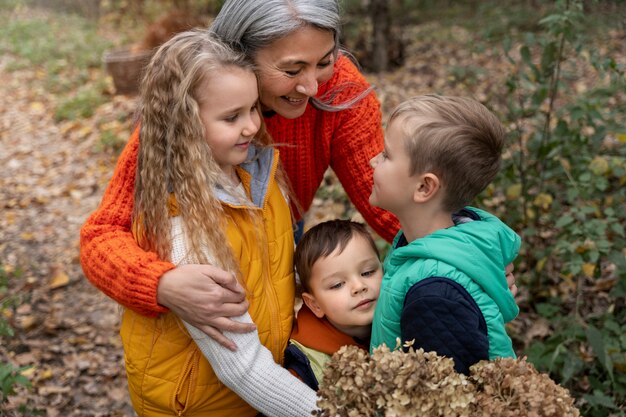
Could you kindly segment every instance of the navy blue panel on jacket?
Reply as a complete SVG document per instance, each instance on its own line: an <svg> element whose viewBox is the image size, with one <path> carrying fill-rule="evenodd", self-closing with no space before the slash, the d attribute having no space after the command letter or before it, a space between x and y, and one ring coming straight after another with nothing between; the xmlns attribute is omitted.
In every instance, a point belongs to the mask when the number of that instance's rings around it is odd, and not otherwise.
<svg viewBox="0 0 626 417"><path fill-rule="evenodd" d="M401 318L401 334L403 342L415 339L414 348L422 348L426 351L436 351L439 355L453 358L457 372L468 374L470 366L484 359L488 359L489 346L486 323L482 314L476 303L466 290L459 284L447 278L437 277L430 277L419 282L411 287L406 296Z"/></svg>
<svg viewBox="0 0 626 417"><path fill-rule="evenodd" d="M290 342L285 351L284 358L284 367L295 372L305 384L306 384L312 389L316 391L319 389L319 385L311 366L308 357L295 345Z"/></svg>

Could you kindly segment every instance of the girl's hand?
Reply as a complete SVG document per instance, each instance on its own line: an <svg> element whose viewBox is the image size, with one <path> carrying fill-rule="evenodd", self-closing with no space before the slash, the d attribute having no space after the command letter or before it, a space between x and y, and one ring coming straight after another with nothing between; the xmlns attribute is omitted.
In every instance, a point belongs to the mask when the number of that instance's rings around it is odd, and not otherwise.
<svg viewBox="0 0 626 417"><path fill-rule="evenodd" d="M256 325L233 321L230 317L243 315L247 310L249 305L245 297L245 291L233 274L210 265L187 264L179 266L162 275L157 290L157 302L161 305L167 307L175 314L182 319L198 328L223 346L233 351L237 349L236 345L222 334L222 330L238 333L244 333L256 330Z"/></svg>
<svg viewBox="0 0 626 417"><path fill-rule="evenodd" d="M513 273L514 267L513 263L511 263L506 266L505 270L507 283L510 290L514 297L517 295L518 289L515 283L516 279Z"/></svg>

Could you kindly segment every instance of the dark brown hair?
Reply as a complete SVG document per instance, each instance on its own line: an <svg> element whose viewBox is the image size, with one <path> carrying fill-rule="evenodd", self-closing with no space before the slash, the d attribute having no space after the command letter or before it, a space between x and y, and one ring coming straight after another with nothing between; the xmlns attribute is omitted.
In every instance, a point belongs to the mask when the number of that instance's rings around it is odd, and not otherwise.
<svg viewBox="0 0 626 417"><path fill-rule="evenodd" d="M343 252L347 245L354 236L361 236L369 243L379 258L380 254L371 235L364 224L355 222L348 220L331 220L319 224L307 231L297 246L294 255L294 264L302 286L305 292L310 292L311 269L317 260L328 256L339 248L339 253Z"/></svg>

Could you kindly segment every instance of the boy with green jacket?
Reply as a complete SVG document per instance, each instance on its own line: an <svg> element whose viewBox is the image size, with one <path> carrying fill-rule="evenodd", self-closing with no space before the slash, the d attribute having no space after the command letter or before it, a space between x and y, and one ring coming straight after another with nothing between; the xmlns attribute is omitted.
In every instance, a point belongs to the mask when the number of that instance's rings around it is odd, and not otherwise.
<svg viewBox="0 0 626 417"><path fill-rule="evenodd" d="M401 228L384 263L384 276L373 322L370 349L385 343L393 349L399 337L403 343L413 341L413 347L454 358L456 371L468 373L470 366L481 360L515 356L511 340L505 329L505 323L514 319L519 311L505 278L505 267L516 258L520 245L520 237L497 218L484 211L466 206L493 180L499 169L505 133L498 119L481 104L471 99L428 95L414 98L401 104L391 115L386 133L384 151L372 159L374 182L370 202L395 214L401 222Z"/></svg>

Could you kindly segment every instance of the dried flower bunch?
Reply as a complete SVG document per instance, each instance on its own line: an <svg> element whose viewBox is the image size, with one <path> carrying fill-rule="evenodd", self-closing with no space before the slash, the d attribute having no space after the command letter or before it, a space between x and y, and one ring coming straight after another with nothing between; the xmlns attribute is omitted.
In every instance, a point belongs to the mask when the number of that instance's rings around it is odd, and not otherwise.
<svg viewBox="0 0 626 417"><path fill-rule="evenodd" d="M434 352L426 352L409 347L408 352L398 349L392 351L384 345L375 349L372 355L354 346L345 346L336 353L328 364L320 387L318 405L321 409L314 414L321 417L339 416L432 417L465 416L506 417L512 416L542 417L579 416L579 411L575 408L567 390L559 386L546 375L540 373L524 359L500 359L493 361L483 361L471 367L469 378L455 371L452 359L439 356Z"/></svg>
<svg viewBox="0 0 626 417"><path fill-rule="evenodd" d="M573 406L574 401L567 390L554 382L548 375L537 371L534 367L523 358L517 359L501 358L494 361L481 361L470 368L470 378L477 388L476 408L482 412L476 415L507 417L525 416L534 417L552 417L571 416L576 417L580 415L579 410Z"/></svg>

